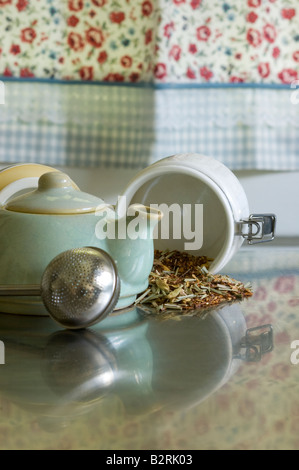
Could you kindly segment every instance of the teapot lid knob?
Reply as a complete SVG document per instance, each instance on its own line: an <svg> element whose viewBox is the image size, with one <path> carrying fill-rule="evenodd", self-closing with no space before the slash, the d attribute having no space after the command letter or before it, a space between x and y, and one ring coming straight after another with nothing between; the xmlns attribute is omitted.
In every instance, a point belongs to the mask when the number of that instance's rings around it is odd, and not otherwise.
<svg viewBox="0 0 299 470"><path fill-rule="evenodd" d="M73 188L74 190L74 184L70 177L67 175L61 172L48 172L43 175L39 178L38 187L39 191L52 189L57 188Z"/></svg>

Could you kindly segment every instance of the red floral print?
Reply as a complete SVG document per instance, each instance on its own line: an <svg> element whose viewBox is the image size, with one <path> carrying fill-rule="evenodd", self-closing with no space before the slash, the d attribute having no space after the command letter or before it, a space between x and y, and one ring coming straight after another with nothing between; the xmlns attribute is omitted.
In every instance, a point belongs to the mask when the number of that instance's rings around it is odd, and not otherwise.
<svg viewBox="0 0 299 470"><path fill-rule="evenodd" d="M254 23L258 19L258 15L253 11L249 13L248 14L246 17L247 22Z"/></svg>
<svg viewBox="0 0 299 470"><path fill-rule="evenodd" d="M286 7L281 7L280 2L272 0L245 0L245 8L236 0L224 2L217 0L208 16L203 0L160 0L158 8L153 0L127 0L123 2L110 2L106 0L66 0L67 12L64 26L62 22L62 11L54 7L54 2L46 1L31 2L27 0L0 0L0 14L7 5L7 13L2 14L2 30L10 32L3 37L0 74L8 73L17 76L26 75L26 70L38 77L49 77L72 80L80 77L84 80L105 80L133 82L139 81L192 81L239 82L260 82L289 84L298 78L299 70L298 29L296 25L297 11L296 0L289 0ZM151 55L153 59L141 67L141 58ZM243 18L247 24L246 30L239 28L238 21ZM55 60L57 65L64 63L65 67L54 67ZM16 15L16 22L10 19L12 14ZM34 63L34 68L29 66Z"/></svg>
<svg viewBox="0 0 299 470"><path fill-rule="evenodd" d="M276 309L276 303L274 301L270 301L267 305L267 308L270 313L273 313ZM272 317L270 321L269 324L272 320Z"/></svg>
<svg viewBox="0 0 299 470"><path fill-rule="evenodd" d="M210 431L211 427L210 423L208 418L198 418L194 423L194 428L197 435L201 436L205 435Z"/></svg>
<svg viewBox="0 0 299 470"><path fill-rule="evenodd" d="M267 297L267 291L264 286L259 286L255 291L253 295L254 299L260 301L265 300Z"/></svg>
<svg viewBox="0 0 299 470"><path fill-rule="evenodd" d="M122 57L120 61L122 66L125 68L130 68L132 65L133 61L131 57L127 55L126 55Z"/></svg>
<svg viewBox="0 0 299 470"><path fill-rule="evenodd" d="M253 416L255 415L256 411L256 404L251 400L247 397L245 396L244 398L240 400L238 407L238 412L240 416L246 420L248 420ZM244 451L247 447L246 445L245 443L245 447Z"/></svg>
<svg viewBox="0 0 299 470"><path fill-rule="evenodd" d="M189 49L188 49L191 54L195 54L197 51L197 46L194 44L190 44L189 47Z"/></svg>
<svg viewBox="0 0 299 470"><path fill-rule="evenodd" d="M181 47L177 45L175 45L170 49L169 56L170 57L172 57L175 61L179 61L181 56L181 51L182 53Z"/></svg>
<svg viewBox="0 0 299 470"><path fill-rule="evenodd" d="M251 28L250 28L247 33L247 40L251 46L252 45L254 47L259 47L262 42L262 38L261 34L258 30Z"/></svg>
<svg viewBox="0 0 299 470"><path fill-rule="evenodd" d="M67 21L67 24L72 27L76 27L79 22L79 19L74 15L73 15L69 17Z"/></svg>
<svg viewBox="0 0 299 470"><path fill-rule="evenodd" d="M272 53L273 58L278 58L280 54L280 49L278 47L274 47Z"/></svg>
<svg viewBox="0 0 299 470"><path fill-rule="evenodd" d="M276 380L284 380L289 377L291 365L281 362L283 363L277 363L272 366L271 373L271 377Z"/></svg>
<svg viewBox="0 0 299 470"><path fill-rule="evenodd" d="M25 10L27 7L29 2L27 1L29 0L18 0L17 4L16 5L17 8L19 12Z"/></svg>
<svg viewBox="0 0 299 470"><path fill-rule="evenodd" d="M152 29L148 29L145 33L145 45L148 45L152 40Z"/></svg>
<svg viewBox="0 0 299 470"><path fill-rule="evenodd" d="M191 0L190 7L191 5L191 8L195 10L196 9L200 6L202 0Z"/></svg>
<svg viewBox="0 0 299 470"><path fill-rule="evenodd" d="M168 38L170 38L175 28L174 27L174 23L173 22L166 24L164 27L164 36Z"/></svg>
<svg viewBox="0 0 299 470"><path fill-rule="evenodd" d="M281 14L281 16L285 19L291 20L296 14L296 10L292 8L288 9L282 9Z"/></svg>
<svg viewBox="0 0 299 470"><path fill-rule="evenodd" d="M68 35L68 39L67 39L69 47L75 51L81 51L84 47L84 42L81 35L73 32Z"/></svg>
<svg viewBox="0 0 299 470"><path fill-rule="evenodd" d="M142 14L145 16L150 16L153 10L153 7L151 2L147 0L142 3Z"/></svg>
<svg viewBox="0 0 299 470"><path fill-rule="evenodd" d="M283 344L290 345L291 341L291 337L290 336L286 331L281 331L283 332L276 332L275 339L275 344Z"/></svg>
<svg viewBox="0 0 299 470"><path fill-rule="evenodd" d="M244 81L244 79L240 77L235 76L231 76L229 81L232 83L243 83Z"/></svg>
<svg viewBox="0 0 299 470"><path fill-rule="evenodd" d="M299 50L298 50L294 52L293 55L293 59L297 62L299 62Z"/></svg>
<svg viewBox="0 0 299 470"><path fill-rule="evenodd" d="M19 45L15 45L13 44L10 49L10 53L16 55L20 53L21 51L21 50Z"/></svg>
<svg viewBox="0 0 299 470"><path fill-rule="evenodd" d="M69 10L78 12L79 11L83 9L84 3L83 5L83 0L69 0L68 4Z"/></svg>
<svg viewBox="0 0 299 470"><path fill-rule="evenodd" d="M156 78L160 80L164 79L167 75L167 71L166 66L164 63L157 63L154 69L154 74Z"/></svg>
<svg viewBox="0 0 299 470"><path fill-rule="evenodd" d="M266 24L263 29L264 37L267 41L271 43L275 42L277 35L275 27L271 24Z"/></svg>
<svg viewBox="0 0 299 470"><path fill-rule="evenodd" d="M85 32L87 42L93 46L93 47L97 48L102 46L105 40L104 35L101 29L94 28L90 28Z"/></svg>
<svg viewBox="0 0 299 470"><path fill-rule="evenodd" d="M13 76L12 72L11 71L7 66L4 70L3 75L4 76L9 77Z"/></svg>
<svg viewBox="0 0 299 470"><path fill-rule="evenodd" d="M36 33L34 29L30 27L26 28L21 31L21 39L23 42L32 43L36 37Z"/></svg>
<svg viewBox="0 0 299 470"><path fill-rule="evenodd" d="M124 80L124 76L118 73L110 73L102 80L112 82L123 82Z"/></svg>
<svg viewBox="0 0 299 470"><path fill-rule="evenodd" d="M274 285L274 290L275 290L281 294L284 293L288 293L293 291L295 284L295 276L282 276L278 278L277 279Z"/></svg>
<svg viewBox="0 0 299 470"><path fill-rule="evenodd" d="M262 0L248 0L248 2L247 2L249 7L257 7L261 6Z"/></svg>
<svg viewBox="0 0 299 470"><path fill-rule="evenodd" d="M28 68L22 68L20 71L20 77L25 78L33 78L35 76L32 71Z"/></svg>
<svg viewBox="0 0 299 470"><path fill-rule="evenodd" d="M206 81L208 81L213 77L213 73L210 69L205 66L201 68L200 69L200 73L201 77L205 78Z"/></svg>
<svg viewBox="0 0 299 470"><path fill-rule="evenodd" d="M209 38L211 34L211 30L205 25L203 26L201 26L196 29L196 35L198 40L204 41L208 41Z"/></svg>
<svg viewBox="0 0 299 470"><path fill-rule="evenodd" d="M298 73L296 70L288 68L283 70L278 74L278 78L285 84L289 84L298 79Z"/></svg>
<svg viewBox="0 0 299 470"><path fill-rule="evenodd" d="M108 57L108 55L106 51L101 51L98 56L98 57L97 61L101 64L105 63Z"/></svg>
<svg viewBox="0 0 299 470"><path fill-rule="evenodd" d="M91 81L93 78L93 67L91 66L84 66L80 69L79 73L82 80L87 81Z"/></svg>
<svg viewBox="0 0 299 470"><path fill-rule="evenodd" d="M140 74L136 73L138 72L134 72L130 74L129 78L130 82L134 83L138 81L139 80Z"/></svg>
<svg viewBox="0 0 299 470"><path fill-rule="evenodd" d="M107 0L92 0L92 2L95 6L99 7L103 7L107 2Z"/></svg>
<svg viewBox="0 0 299 470"><path fill-rule="evenodd" d="M118 23L118 24L122 23L125 19L125 14L122 12L111 12L109 16L111 22L114 23Z"/></svg>
<svg viewBox="0 0 299 470"><path fill-rule="evenodd" d="M258 66L258 71L261 77L263 78L267 78L270 74L270 67L269 63L260 63Z"/></svg>
<svg viewBox="0 0 299 470"><path fill-rule="evenodd" d="M188 68L186 74L186 76L190 79L195 79L196 77L196 75L194 71L189 67Z"/></svg>
<svg viewBox="0 0 299 470"><path fill-rule="evenodd" d="M296 70L288 68L283 70L278 74L278 78L285 84L289 84L293 82L294 80L298 80L298 73Z"/></svg>

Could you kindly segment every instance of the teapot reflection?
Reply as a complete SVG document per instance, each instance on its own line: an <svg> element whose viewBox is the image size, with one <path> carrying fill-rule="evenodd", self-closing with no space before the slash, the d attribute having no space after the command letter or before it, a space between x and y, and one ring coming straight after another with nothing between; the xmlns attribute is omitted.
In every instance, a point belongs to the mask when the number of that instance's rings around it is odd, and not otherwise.
<svg viewBox="0 0 299 470"><path fill-rule="evenodd" d="M152 366L152 352L146 337L147 323L135 308L124 310L120 313L113 314L92 329L73 331L57 330L50 318L0 314L0 331L5 345L6 363L1 369L0 380L0 398L6 398L36 416L43 429L51 431L68 424L77 417L89 413L102 403L107 396L119 396L127 410L138 412L138 402L143 407L147 397L151 390Z"/></svg>
<svg viewBox="0 0 299 470"><path fill-rule="evenodd" d="M156 412L161 409L184 409L200 403L222 386L235 374L242 361L259 360L262 355L273 349L272 327L267 325L248 331L239 303L212 310L205 318L186 316L177 321L173 319L161 320L157 317L148 315L136 308L118 314L119 323L104 321L92 329L76 331L55 331L51 321L46 318L35 318L0 315L1 339L5 342L6 354L6 364L1 370L0 381L1 395L19 406L36 415L39 423L46 430L54 430L87 413L101 412L101 407L113 398L120 402L125 413L142 415Z"/></svg>

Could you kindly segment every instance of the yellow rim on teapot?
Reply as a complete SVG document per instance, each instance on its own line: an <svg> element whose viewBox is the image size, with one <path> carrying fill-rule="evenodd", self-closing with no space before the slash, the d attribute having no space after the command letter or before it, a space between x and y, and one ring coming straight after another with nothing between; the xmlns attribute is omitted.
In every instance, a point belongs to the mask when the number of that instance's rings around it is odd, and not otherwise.
<svg viewBox="0 0 299 470"><path fill-rule="evenodd" d="M0 205L5 203L7 199L9 199L10 195L14 195L18 192L34 189L37 187L39 177L46 173L55 171L60 172L55 168L40 164L33 164L30 163L26 164L17 164L6 167L0 170ZM74 184L74 188L78 190L78 187Z"/></svg>

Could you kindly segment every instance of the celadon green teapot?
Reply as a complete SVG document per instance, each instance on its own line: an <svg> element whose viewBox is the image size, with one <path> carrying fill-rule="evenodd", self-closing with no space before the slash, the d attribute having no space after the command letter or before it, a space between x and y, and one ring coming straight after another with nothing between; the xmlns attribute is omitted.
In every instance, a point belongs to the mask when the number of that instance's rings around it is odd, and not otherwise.
<svg viewBox="0 0 299 470"><path fill-rule="evenodd" d="M87 246L91 246L103 249L113 258L116 264L121 285L119 299L115 308L120 309L132 305L138 294L147 288L149 275L152 268L154 255L153 232L155 226L162 216L160 211L134 203L123 216L119 216L113 206L107 204L101 199L80 191L76 185L66 174L47 167L38 179L37 188L21 194L12 194L7 191L8 185L0 190L0 285L18 285L39 284L44 271L50 262L59 254L67 250ZM40 297L4 297L0 298L0 312L33 315L48 315ZM30 171L30 165L24 165L25 170ZM22 171L21 164L15 170ZM2 197L6 190L6 197Z"/></svg>

